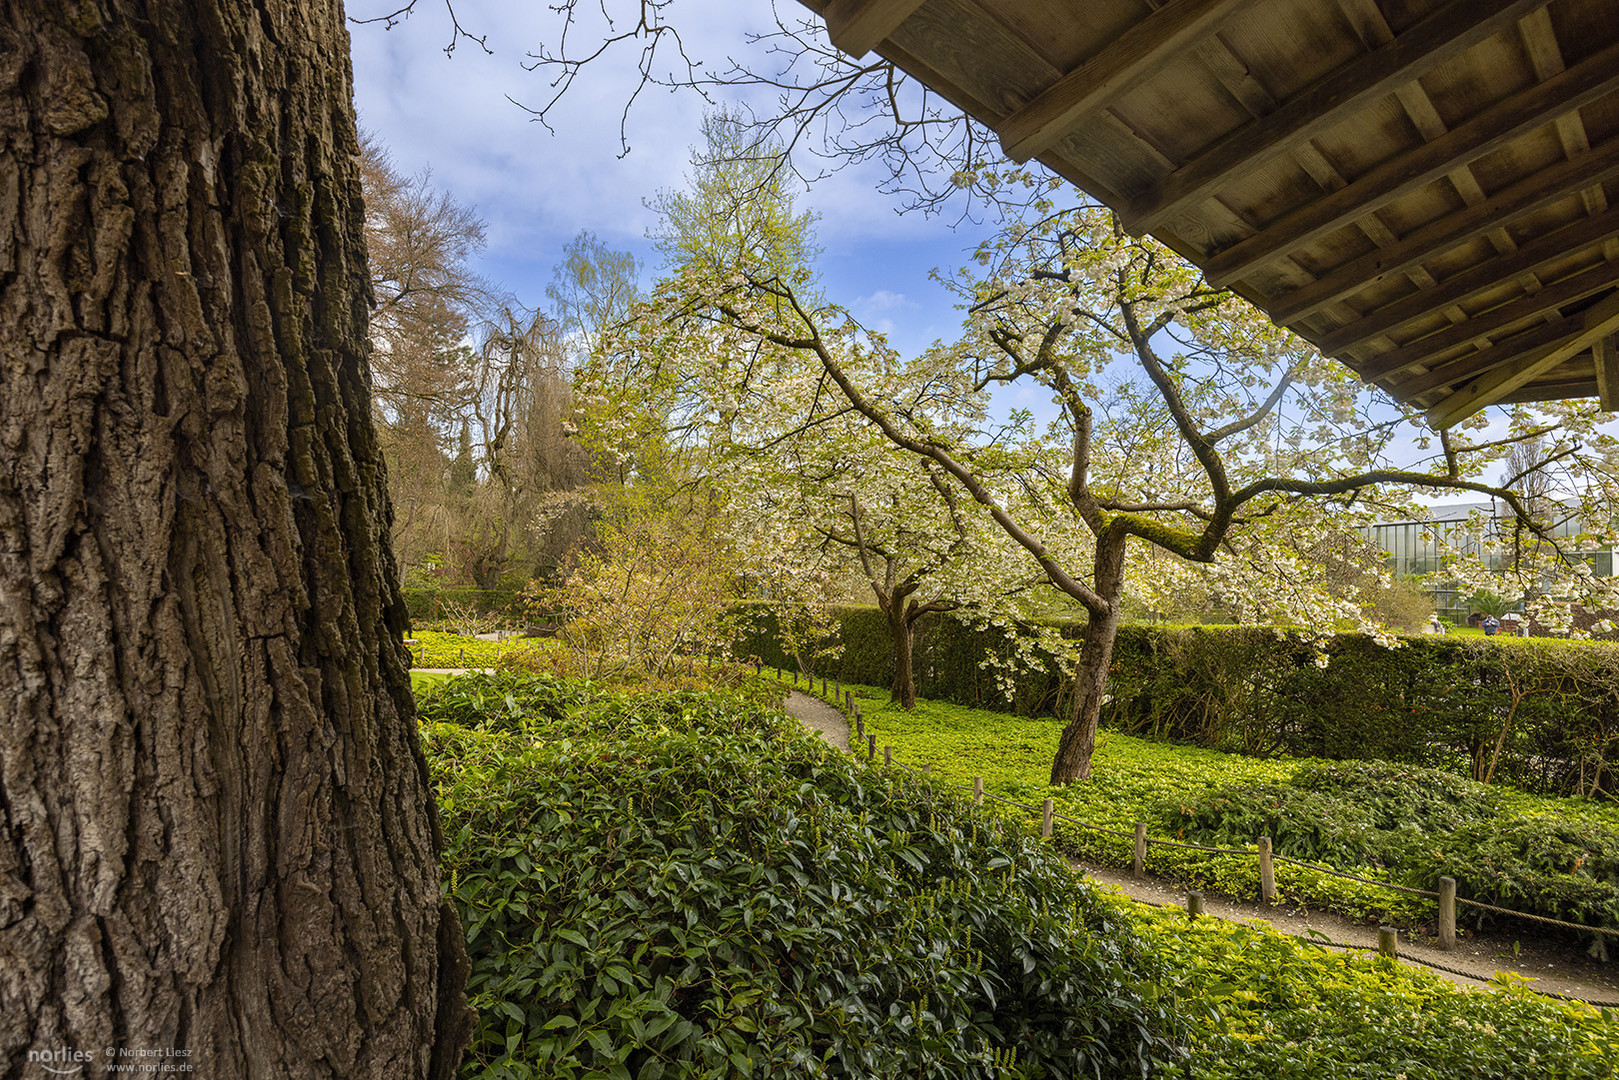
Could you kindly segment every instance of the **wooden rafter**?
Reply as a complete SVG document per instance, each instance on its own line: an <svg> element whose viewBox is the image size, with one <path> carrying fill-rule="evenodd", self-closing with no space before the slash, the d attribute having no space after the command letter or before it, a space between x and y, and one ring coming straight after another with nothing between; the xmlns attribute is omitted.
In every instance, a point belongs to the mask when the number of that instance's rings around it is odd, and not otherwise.
<svg viewBox="0 0 1619 1080"><path fill-rule="evenodd" d="M1311 242L1485 154L1516 137L1552 121L1619 88L1619 47L1616 43L1554 77L1492 105L1442 137L1392 158L1342 189L1289 212L1256 234L1225 249L1204 262L1205 275L1212 285L1221 286L1237 280L1261 265Z"/></svg>
<svg viewBox="0 0 1619 1080"><path fill-rule="evenodd" d="M1523 360L1531 354L1541 355L1579 333L1580 326L1574 319L1554 318L1492 344L1481 350L1438 365L1429 371L1390 380L1390 390L1403 400L1411 400L1435 390L1456 386L1489 371Z"/></svg>
<svg viewBox="0 0 1619 1080"><path fill-rule="evenodd" d="M830 0L823 13L830 38L835 46L847 54L859 58L873 50L922 4L923 0Z"/></svg>
<svg viewBox="0 0 1619 1080"><path fill-rule="evenodd" d="M1399 330L1413 322L1470 298L1520 274L1535 272L1571 254L1619 235L1619 208L1614 208L1536 238L1511 253L1494 257L1457 274L1432 287L1409 294L1319 338L1316 343L1324 354L1335 357L1377 336Z"/></svg>
<svg viewBox="0 0 1619 1080"><path fill-rule="evenodd" d="M1212 196L1221 185L1259 168L1355 112L1393 93L1396 88L1419 77L1423 72L1471 48L1545 2L1541 0L1456 0L1426 16L1391 41L1346 63L1289 99L1278 109L1237 129L1130 201L1121 215L1126 228L1137 234L1150 231Z"/></svg>
<svg viewBox="0 0 1619 1080"><path fill-rule="evenodd" d="M1010 116L997 128L1004 152L1013 160L1020 162L1039 155L1060 140L1079 119L1097 111L1154 72L1166 60L1205 36L1254 0L1170 0L1077 69L1070 72Z"/></svg>
<svg viewBox="0 0 1619 1080"><path fill-rule="evenodd" d="M1598 293L1619 283L1619 263L1601 263L1537 291L1480 313L1473 317L1378 356L1361 366L1363 377L1378 379L1430 360L1450 350L1493 333L1538 317L1555 317L1557 309Z"/></svg>
<svg viewBox="0 0 1619 1080"><path fill-rule="evenodd" d="M1591 152L1563 162L1508 186L1484 201L1424 225L1393 244L1357 258L1333 269L1316 281L1287 293L1269 306L1271 318L1284 326L1294 324L1385 275L1399 272L1554 203L1582 189L1619 174L1619 139L1613 139Z"/></svg>
<svg viewBox="0 0 1619 1080"><path fill-rule="evenodd" d="M1532 360L1527 358L1485 375L1467 384L1428 410L1427 417L1431 426L1443 430L1482 408L1495 403L1576 355L1590 348L1619 330L1619 291L1616 291L1580 315L1581 331L1540 357Z"/></svg>

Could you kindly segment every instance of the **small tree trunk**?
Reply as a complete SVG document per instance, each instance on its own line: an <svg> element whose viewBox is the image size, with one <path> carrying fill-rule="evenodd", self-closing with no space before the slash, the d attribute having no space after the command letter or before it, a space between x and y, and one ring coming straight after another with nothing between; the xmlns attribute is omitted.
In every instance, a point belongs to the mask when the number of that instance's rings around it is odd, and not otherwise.
<svg viewBox="0 0 1619 1080"><path fill-rule="evenodd" d="M1085 630L1075 688L1073 713L1060 738L1049 781L1053 785L1082 781L1089 777L1101 710L1107 690L1111 657L1119 626L1126 537L1105 530L1098 538L1095 559L1095 590L1109 606L1104 612L1091 612Z"/></svg>

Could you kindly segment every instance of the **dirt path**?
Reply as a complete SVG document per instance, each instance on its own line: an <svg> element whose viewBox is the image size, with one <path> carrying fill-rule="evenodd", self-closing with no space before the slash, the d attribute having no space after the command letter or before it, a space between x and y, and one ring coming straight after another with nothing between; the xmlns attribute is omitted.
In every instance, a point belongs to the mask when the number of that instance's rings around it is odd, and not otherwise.
<svg viewBox="0 0 1619 1080"><path fill-rule="evenodd" d="M1619 963L1599 963L1584 954L1584 945L1536 935L1528 926L1517 932L1502 919L1479 935L1464 930L1455 950L1447 952L1400 931L1399 955L1457 970L1438 972L1459 985L1476 987L1504 970L1535 980L1533 988L1586 1000L1619 1003ZM1334 942L1376 947L1377 926L1298 906L1272 906L1206 892L1204 914L1231 920L1265 922L1284 933L1308 937L1314 932ZM1126 870L1071 860L1088 878L1140 902L1185 908L1186 890L1169 879L1150 874L1138 880ZM849 724L840 711L817 698L790 689L785 710L836 747L849 750Z"/></svg>

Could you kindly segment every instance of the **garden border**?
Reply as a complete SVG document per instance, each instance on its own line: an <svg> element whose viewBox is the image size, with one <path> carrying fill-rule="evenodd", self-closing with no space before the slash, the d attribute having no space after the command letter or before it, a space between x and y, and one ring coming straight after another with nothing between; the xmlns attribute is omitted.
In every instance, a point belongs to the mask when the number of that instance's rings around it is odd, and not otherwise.
<svg viewBox="0 0 1619 1080"><path fill-rule="evenodd" d="M1137 822L1134 833L1090 823L1057 812L1051 797L1038 807L983 791L982 777L975 777L971 785L947 782L952 787L970 789L974 805L982 808L985 798L1042 815L1041 837L1050 840L1056 819L1085 829L1135 840L1134 875L1143 874L1144 848L1150 845L1259 858L1262 899L1269 903L1276 898L1272 862L1278 860L1326 875L1440 901L1439 947L1452 950L1455 944L1455 905L1462 904L1509 916L1588 933L1619 936L1619 928L1590 926L1514 910L1456 896L1454 878L1441 877L1439 891L1418 889L1356 875L1272 853L1269 837L1262 837L1254 849L1212 847L1146 837L1144 822ZM870 764L876 764L876 736L865 734L864 721L852 692L844 690L840 681L821 678L821 693L815 694L815 677L809 678L809 692L854 717L849 753ZM1397 937L1392 928L1381 927L1379 946L1364 946L1286 934L1304 943L1352 950L1381 952L1384 956L1476 980L1478 975L1397 952ZM1619 1008L1619 1001L1592 1000L1530 987L1536 994L1603 1008ZM883 762L932 779L930 766L919 768L894 759L891 746L884 745ZM1195 915L1201 908L1202 892L1188 892L1188 912ZM776 668L776 680L787 686L782 669ZM864 756L855 748L857 739L866 746ZM762 665L754 665L762 674Z"/></svg>

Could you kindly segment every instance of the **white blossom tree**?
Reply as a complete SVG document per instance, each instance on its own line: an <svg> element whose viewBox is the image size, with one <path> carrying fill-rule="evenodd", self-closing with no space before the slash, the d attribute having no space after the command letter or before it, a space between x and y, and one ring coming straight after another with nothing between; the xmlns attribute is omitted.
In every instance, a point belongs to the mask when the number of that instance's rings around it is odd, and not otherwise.
<svg viewBox="0 0 1619 1080"><path fill-rule="evenodd" d="M814 357L831 390L893 445L929 463L956 484L1024 551L1047 581L1087 611L1074 709L1051 770L1053 784L1086 778L1135 548L1185 564L1213 564L1239 609L1329 631L1350 624L1374 630L1364 599L1331 585L1295 542L1312 514L1364 512L1406 500L1413 489L1473 492L1496 498L1538 535L1546 533L1512 488L1490 481L1490 471L1520 437L1473 442L1468 433L1435 435L1439 453L1410 461L1415 419L1385 404L1375 410L1354 377L1265 320L1236 296L1209 288L1194 268L1154 241L1129 238L1107 211L1082 203L1009 230L979 252L979 268L953 279L968 314L963 338L907 365L836 312L801 300L783 279L734 272L722 278L684 278L683 314L727 329L721 352L749 356L750 341ZM1009 385L1036 386L1049 396L1057 415L1042 432L1024 415L999 428L989 422L991 391ZM1117 412L1104 408L1108 378L1135 401ZM1007 497L1009 481L1023 494L1015 506Z"/></svg>

